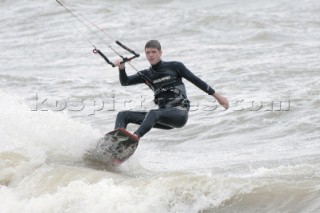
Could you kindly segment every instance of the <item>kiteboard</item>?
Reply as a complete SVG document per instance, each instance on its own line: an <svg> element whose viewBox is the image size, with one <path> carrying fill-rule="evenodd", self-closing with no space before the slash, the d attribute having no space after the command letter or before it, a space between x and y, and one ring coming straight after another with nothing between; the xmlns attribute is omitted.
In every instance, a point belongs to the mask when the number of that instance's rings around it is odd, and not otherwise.
<svg viewBox="0 0 320 213"><path fill-rule="evenodd" d="M134 153L138 146L139 140L137 137L126 130L122 128L111 131L106 134L95 144L90 148L85 151L84 158L88 160L99 162L107 165L116 166L121 164L129 158Z"/></svg>

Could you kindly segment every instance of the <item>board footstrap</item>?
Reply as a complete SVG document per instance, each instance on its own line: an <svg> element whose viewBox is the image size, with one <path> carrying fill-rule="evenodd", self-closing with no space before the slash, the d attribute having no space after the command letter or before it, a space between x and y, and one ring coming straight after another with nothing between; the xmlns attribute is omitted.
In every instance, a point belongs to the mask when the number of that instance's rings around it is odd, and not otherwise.
<svg viewBox="0 0 320 213"><path fill-rule="evenodd" d="M118 130L125 135L129 137L132 141L139 142L139 137L138 137L135 135L129 132L125 129L123 128L118 128L120 129L116 129Z"/></svg>

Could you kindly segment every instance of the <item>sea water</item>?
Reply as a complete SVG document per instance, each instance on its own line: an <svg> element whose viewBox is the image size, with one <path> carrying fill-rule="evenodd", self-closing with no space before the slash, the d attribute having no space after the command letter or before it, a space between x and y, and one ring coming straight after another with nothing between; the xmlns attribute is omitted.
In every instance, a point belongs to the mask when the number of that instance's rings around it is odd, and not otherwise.
<svg viewBox="0 0 320 213"><path fill-rule="evenodd" d="M89 28L83 25L55 1L26 0L12 1L1 0L0 5L0 88L0 213L30 212L34 213L143 212L319 212L320 208L320 74L320 2L316 0L272 0L268 1L204 0L193 1L171 0L158 1L134 0L119 1L115 0L74 0L64 1L76 15L89 20L98 26L100 30L89 24ZM189 120L185 127L168 131L154 129L142 138L134 155L122 165L116 168L107 168L102 165L88 163L83 160L83 153L105 133L113 129L117 113L122 110L148 110L154 108L152 92L143 84L124 88L119 84L118 70L105 63L101 57L92 53L93 44L113 61L119 58L108 46L114 48L126 57L131 54L118 48L114 41L120 41L142 55L127 65L127 71L130 75L149 67L144 54L144 43L151 39L157 39L162 43L164 61L181 61L193 72L230 101L230 108L226 111L209 96L184 79L191 104ZM128 131L134 131L138 126L128 125Z"/></svg>

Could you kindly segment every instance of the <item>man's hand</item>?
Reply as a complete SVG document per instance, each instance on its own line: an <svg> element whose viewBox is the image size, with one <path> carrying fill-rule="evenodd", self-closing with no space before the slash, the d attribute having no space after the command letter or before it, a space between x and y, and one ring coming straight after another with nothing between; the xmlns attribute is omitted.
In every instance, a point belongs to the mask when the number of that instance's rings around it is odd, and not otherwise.
<svg viewBox="0 0 320 213"><path fill-rule="evenodd" d="M218 103L226 109L230 108L229 107L229 103L227 99L227 98L224 97L220 95L216 92L212 95L218 102Z"/></svg>
<svg viewBox="0 0 320 213"><path fill-rule="evenodd" d="M121 64L119 63L123 60L121 59L119 59L115 61L114 64L115 66L119 67L120 70L124 70L125 68L125 63Z"/></svg>

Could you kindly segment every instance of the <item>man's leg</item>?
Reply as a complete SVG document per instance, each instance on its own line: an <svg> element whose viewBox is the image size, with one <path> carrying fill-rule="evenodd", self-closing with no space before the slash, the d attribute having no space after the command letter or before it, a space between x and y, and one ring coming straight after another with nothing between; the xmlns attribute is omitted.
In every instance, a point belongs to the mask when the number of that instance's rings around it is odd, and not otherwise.
<svg viewBox="0 0 320 213"><path fill-rule="evenodd" d="M188 111L186 110L181 110L174 108L166 108L164 109L160 109L150 110L148 114L145 115L145 118L138 129L135 133L138 137L142 137L154 127L165 129L179 128L185 125L188 119Z"/></svg>
<svg viewBox="0 0 320 213"><path fill-rule="evenodd" d="M118 113L115 124L115 129L122 128L126 128L129 123L133 123L136 124L141 125L145 118L147 114L147 112L133 111L122 111ZM172 129L172 127L158 123L154 125L154 128L167 129Z"/></svg>
<svg viewBox="0 0 320 213"><path fill-rule="evenodd" d="M115 129L122 128L126 128L129 123L132 123L140 125L144 119L147 113L148 112L130 111L122 111L118 113L117 116L115 124Z"/></svg>

